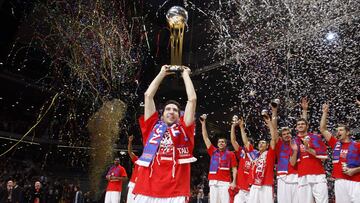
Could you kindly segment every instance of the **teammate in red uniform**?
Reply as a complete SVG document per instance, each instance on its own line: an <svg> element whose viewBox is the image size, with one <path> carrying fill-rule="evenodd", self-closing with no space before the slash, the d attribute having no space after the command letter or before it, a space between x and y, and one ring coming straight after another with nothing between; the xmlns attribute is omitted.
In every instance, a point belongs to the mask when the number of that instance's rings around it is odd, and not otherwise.
<svg viewBox="0 0 360 203"><path fill-rule="evenodd" d="M249 196L249 202L254 203L274 203L273 194L274 175L275 153L275 138L277 135L277 130L274 126L269 115L264 115L265 122L270 131L271 137L270 145L266 140L259 140L258 147L259 151L254 150L248 152L249 157L252 162L249 181L251 185Z"/></svg>
<svg viewBox="0 0 360 203"><path fill-rule="evenodd" d="M184 81L187 97L187 101L184 116L180 116L180 105L175 101L169 100L165 105L160 119L155 107L154 96L161 82L166 76L171 74L169 65L164 65L159 73L150 85L145 93L145 108L144 115L139 119L142 135L144 148L143 153L136 162L139 166L138 175L133 192L135 195L135 202L141 203L145 202L150 203L154 202L159 203L165 202L184 203L190 195L190 163L196 161L196 158L192 156L194 145L194 130L195 126L194 121L196 105L196 93L189 75L191 71L188 67L181 66L181 75Z"/></svg>
<svg viewBox="0 0 360 203"><path fill-rule="evenodd" d="M249 141L246 134L245 129L244 122L242 118L240 118L237 122L233 122L231 126L231 142L233 147L234 147L236 155L239 161L239 162L236 181L239 192L235 195L234 199L234 203L245 203L250 202L249 200L249 196L250 186L248 178L251 165L251 162L248 156L247 157L247 152L252 151L253 151L253 147ZM235 131L236 124L237 125L239 125L241 133L242 140L245 147L241 147L236 140Z"/></svg>
<svg viewBox="0 0 360 203"><path fill-rule="evenodd" d="M210 166L208 178L209 181L210 193L209 195L210 203L228 203L230 200L229 191L228 193L229 187L234 188L236 187L237 162L236 159L235 154L227 149L227 142L226 138L218 138L217 145L218 148L214 147L209 139L206 127L206 115L203 115L199 118L202 125L202 131L203 139L207 148L209 156L211 157L210 162Z"/></svg>
<svg viewBox="0 0 360 203"><path fill-rule="evenodd" d="M106 178L108 181L108 185L106 189L105 199L105 203L119 203L121 198L122 185L122 181L126 180L127 179L127 175L126 171L120 164L120 160L117 156L114 160L114 164L109 170L106 176Z"/></svg>
<svg viewBox="0 0 360 203"><path fill-rule="evenodd" d="M297 153L293 153L291 145L295 145L296 144L292 141L291 130L289 127L283 127L279 129L280 137L276 136L275 141L276 145L275 149L277 158L277 203L298 203L298 175L296 161L297 157ZM301 118L307 118L308 102L306 97L301 99L302 114ZM276 129L278 128L277 117L278 105L271 105L272 111L272 121ZM294 166L291 165L290 160L293 159L295 164Z"/></svg>
<svg viewBox="0 0 360 203"><path fill-rule="evenodd" d="M327 158L326 146L322 141L321 136L316 134L310 133L308 131L309 126L307 120L301 117L297 122L296 126L296 130L298 131L297 137L295 139L297 145L292 145L293 153L298 153L298 158L297 162L298 170L298 189L299 200L301 197L301 201L305 203L313 203L315 198L316 203L328 203L328 189L327 182L323 165L322 160ZM290 162L294 167L296 163L296 160L291 158Z"/></svg>
<svg viewBox="0 0 360 203"><path fill-rule="evenodd" d="M353 203L360 203L360 143L351 140L350 135L350 130L347 126L343 125L339 125L337 129L337 134L336 138L329 132L326 126L329 108L329 104L324 104L322 110L323 112L320 124L320 130L322 134L325 138L329 145L333 151L333 170L332 175L335 180L335 194L336 202Z"/></svg>

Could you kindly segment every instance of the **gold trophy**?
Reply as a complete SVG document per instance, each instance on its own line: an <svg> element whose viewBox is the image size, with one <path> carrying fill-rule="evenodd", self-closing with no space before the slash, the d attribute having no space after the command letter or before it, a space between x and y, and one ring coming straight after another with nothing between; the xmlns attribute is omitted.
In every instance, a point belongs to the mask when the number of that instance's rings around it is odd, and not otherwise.
<svg viewBox="0 0 360 203"><path fill-rule="evenodd" d="M186 24L188 19L188 15L187 11L183 8L179 6L172 6L168 11L166 15L170 30L170 35L171 57L171 66L169 71L175 71L173 72L181 71L182 59L183 39L185 27Z"/></svg>

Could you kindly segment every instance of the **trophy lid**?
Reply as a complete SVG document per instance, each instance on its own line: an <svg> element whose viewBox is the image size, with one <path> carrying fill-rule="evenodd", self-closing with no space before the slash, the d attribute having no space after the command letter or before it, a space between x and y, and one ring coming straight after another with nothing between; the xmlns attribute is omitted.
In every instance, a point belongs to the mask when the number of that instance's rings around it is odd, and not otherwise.
<svg viewBox="0 0 360 203"><path fill-rule="evenodd" d="M167 21L171 24L185 23L186 25L188 18L188 13L183 7L177 6L172 6L168 11L166 15Z"/></svg>

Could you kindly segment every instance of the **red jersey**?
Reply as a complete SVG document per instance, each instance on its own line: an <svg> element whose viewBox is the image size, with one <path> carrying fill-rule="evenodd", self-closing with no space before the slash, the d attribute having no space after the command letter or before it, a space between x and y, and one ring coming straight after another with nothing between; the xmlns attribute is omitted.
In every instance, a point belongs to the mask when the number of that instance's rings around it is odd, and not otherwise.
<svg viewBox="0 0 360 203"><path fill-rule="evenodd" d="M108 174L117 177L127 177L127 174L125 169L120 165L111 167L109 171L108 170ZM108 187L107 185L106 191L117 191L121 192L122 190L122 180L109 180L108 183Z"/></svg>
<svg viewBox="0 0 360 203"><path fill-rule="evenodd" d="M249 181L252 185L256 185L263 186L263 185L272 186L274 183L274 175L275 155L275 150L270 147L268 147L270 148L266 151L260 154L260 155L257 159L253 161L251 168L251 172L250 170L251 176L249 177Z"/></svg>
<svg viewBox="0 0 360 203"><path fill-rule="evenodd" d="M332 176L335 178L340 179L344 179L357 182L360 182L360 173L354 174L353 176L349 176L343 173L342 170L342 163L347 163L347 159L346 159L348 152L348 148L350 144L351 143L342 143L341 147L340 156L339 162L335 163L333 163L333 169ZM332 136L330 140L328 142L329 146L334 150L336 144L338 140L334 137ZM357 143L356 146L359 150L360 148L360 143ZM360 154L357 155L360 156Z"/></svg>
<svg viewBox="0 0 360 203"><path fill-rule="evenodd" d="M131 160L134 165L133 172L132 170L132 175L130 181L131 182L135 183L137 176L139 166L135 163L138 159L137 155L136 157L135 155L132 159L131 157Z"/></svg>
<svg viewBox="0 0 360 203"><path fill-rule="evenodd" d="M296 138L299 145L299 156L297 162L298 176L301 177L307 175L318 175L325 174L325 171L323 166L322 161L306 151L305 147L302 143L299 136Z"/></svg>
<svg viewBox="0 0 360 203"><path fill-rule="evenodd" d="M291 148L289 143L286 143L279 139L275 147L276 155L278 161L279 161L281 153L288 153L289 158L288 169L287 174L286 172L282 172L277 169L277 175L297 174L298 173L297 169L297 165L293 166L291 165L290 160L291 155L292 157L293 151ZM283 143L287 148L291 149L288 151L281 152L282 146Z"/></svg>
<svg viewBox="0 0 360 203"><path fill-rule="evenodd" d="M216 173L217 174L208 174L208 180L215 180L227 182L231 182L231 171L230 169L232 168L237 166L237 163L235 154L232 152L230 152L230 168L229 170L223 170L219 167ZM207 150L209 155L212 156L213 154L217 149L212 144ZM220 150L220 157L222 157L223 156L225 152L221 152ZM220 164L219 165L220 167Z"/></svg>
<svg viewBox="0 0 360 203"><path fill-rule="evenodd" d="M238 189L249 191L250 189L250 185L248 179L251 167L251 162L249 158L246 153L245 148L244 150L241 146L237 152L236 150L236 155L239 161L239 163L237 173L237 181L236 181ZM253 146L251 144L249 147L249 151L251 151L253 150Z"/></svg>
<svg viewBox="0 0 360 203"><path fill-rule="evenodd" d="M160 143L157 156L154 159L149 167L139 166L138 173L133 192L135 194L139 194L154 197L164 198L182 196L190 196L190 163L183 164L179 164L172 159L175 147L173 141L169 135L169 133L164 133L163 137ZM142 133L142 137L144 146L154 126L158 120L158 113L156 112L144 122L144 117L139 118L139 122ZM192 152L194 140L194 135L195 123L189 126L186 126L182 116L180 119L180 125L182 125L186 135L192 144L190 151ZM177 136L184 137L183 132Z"/></svg>

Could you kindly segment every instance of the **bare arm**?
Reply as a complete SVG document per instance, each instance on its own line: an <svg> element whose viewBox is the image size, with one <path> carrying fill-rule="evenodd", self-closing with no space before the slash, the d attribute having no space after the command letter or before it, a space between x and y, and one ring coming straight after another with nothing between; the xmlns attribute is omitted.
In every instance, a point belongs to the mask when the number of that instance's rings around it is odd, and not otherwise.
<svg viewBox="0 0 360 203"><path fill-rule="evenodd" d="M278 135L276 134L278 134L277 130L275 130L273 123L271 120L270 116L268 115L264 117L266 125L267 125L270 131L271 136L270 147L273 149L275 149L275 143L276 145L275 141L276 137L278 137Z"/></svg>
<svg viewBox="0 0 360 203"><path fill-rule="evenodd" d="M239 145L237 141L236 142L235 128L238 123L234 122L233 122L231 126L231 141L233 148L234 146L235 151L239 151L240 146Z"/></svg>
<svg viewBox="0 0 360 203"><path fill-rule="evenodd" d="M156 110L155 102L154 101L154 97L158 89L158 88L165 77L166 76L170 74L170 73L165 70L171 66L165 65L161 67L161 69L157 76L155 78L151 83L148 88L144 94L145 109L144 110L144 120L147 120Z"/></svg>
<svg viewBox="0 0 360 203"><path fill-rule="evenodd" d="M321 134L325 137L326 141L329 141L330 140L332 136L330 132L328 131L327 126L327 120L329 108L329 106L326 102L322 107L322 111L323 111L320 123L320 130Z"/></svg>
<svg viewBox="0 0 360 203"><path fill-rule="evenodd" d="M132 144L134 136L132 134L130 137L129 135L128 142L127 150L128 148L128 153L131 159L137 158L136 157L136 156L133 152L132 148Z"/></svg>
<svg viewBox="0 0 360 203"><path fill-rule="evenodd" d="M187 67L183 66L184 70L183 69L182 75L184 82L187 95L187 103L185 108L184 117L184 121L186 125L187 126L191 125L194 122L195 116L196 105L197 99L196 93L192 82L189 75L190 75L191 70Z"/></svg>
<svg viewBox="0 0 360 203"><path fill-rule="evenodd" d="M240 118L239 121L239 125L241 133L242 140L244 145L247 151L248 149L249 151L250 145L247 135L245 131L244 121L243 118Z"/></svg>
<svg viewBox="0 0 360 203"><path fill-rule="evenodd" d="M292 140L290 143L290 145L293 151L293 153L290 157L290 164L293 166L295 166L297 161L298 147L296 143Z"/></svg>
<svg viewBox="0 0 360 203"><path fill-rule="evenodd" d="M300 99L302 100L301 101L302 113L301 118L303 118L307 120L308 120L308 108L309 102L307 98L308 97L304 97Z"/></svg>
<svg viewBox="0 0 360 203"><path fill-rule="evenodd" d="M355 167L357 168L345 168L347 169L343 172L346 174L350 176L352 176L358 173L360 173L360 167Z"/></svg>
<svg viewBox="0 0 360 203"><path fill-rule="evenodd" d="M274 131L279 131L277 130L278 128L278 108L276 107L271 106L272 112L272 117L271 121L274 129L276 130ZM275 145L278 142L279 138L278 133L275 133L274 138Z"/></svg>
<svg viewBox="0 0 360 203"><path fill-rule="evenodd" d="M236 187L236 183L237 169L236 167L232 167L232 181L230 187L232 187L232 189Z"/></svg>
<svg viewBox="0 0 360 203"><path fill-rule="evenodd" d="M110 181L121 181L119 180L123 181L129 179L125 176L120 177L110 176Z"/></svg>
<svg viewBox="0 0 360 203"><path fill-rule="evenodd" d="M211 142L208 136L207 130L206 127L206 115L203 114L200 118L200 120L202 127L202 134L204 142L208 150L210 148L211 144Z"/></svg>

